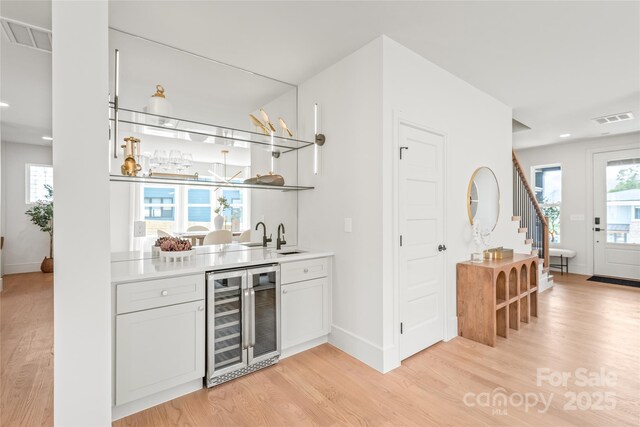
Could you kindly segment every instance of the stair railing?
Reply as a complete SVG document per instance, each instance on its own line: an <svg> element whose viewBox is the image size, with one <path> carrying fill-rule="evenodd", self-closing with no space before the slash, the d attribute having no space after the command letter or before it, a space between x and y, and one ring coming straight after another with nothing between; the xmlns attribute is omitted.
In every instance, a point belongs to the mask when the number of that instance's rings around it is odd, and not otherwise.
<svg viewBox="0 0 640 427"><path fill-rule="evenodd" d="M548 219L544 214L537 201L535 195L519 162L514 151L512 149L513 171L513 205L514 215L520 217L520 226L527 229L526 233L527 239L532 242L532 250L537 250L539 258L543 259L545 268L549 268L549 238Z"/></svg>

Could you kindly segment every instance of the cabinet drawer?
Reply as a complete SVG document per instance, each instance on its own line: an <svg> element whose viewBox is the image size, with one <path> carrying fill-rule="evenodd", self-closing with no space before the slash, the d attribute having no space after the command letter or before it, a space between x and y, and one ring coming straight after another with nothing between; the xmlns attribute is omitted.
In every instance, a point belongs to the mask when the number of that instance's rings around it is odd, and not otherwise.
<svg viewBox="0 0 640 427"><path fill-rule="evenodd" d="M155 280L153 280L117 285L116 294L116 306L117 314L121 314L130 312L143 310L204 299L204 274Z"/></svg>
<svg viewBox="0 0 640 427"><path fill-rule="evenodd" d="M327 258L319 258L308 260L284 263L281 264L281 283L284 284L320 278L328 276L328 262Z"/></svg>

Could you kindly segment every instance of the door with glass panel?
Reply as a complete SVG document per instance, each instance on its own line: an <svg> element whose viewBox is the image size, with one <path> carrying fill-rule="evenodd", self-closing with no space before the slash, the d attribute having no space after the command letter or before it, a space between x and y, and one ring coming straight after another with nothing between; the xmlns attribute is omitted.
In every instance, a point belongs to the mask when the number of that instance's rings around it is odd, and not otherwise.
<svg viewBox="0 0 640 427"><path fill-rule="evenodd" d="M250 305L253 309L249 316L249 328L248 363L259 362L280 354L280 318L279 265L251 269L247 271L248 283L248 291L250 298Z"/></svg>
<svg viewBox="0 0 640 427"><path fill-rule="evenodd" d="M594 204L593 233L594 237L594 274L599 275L640 280L640 148L593 154Z"/></svg>
<svg viewBox="0 0 640 427"><path fill-rule="evenodd" d="M247 354L245 345L246 339L246 328L243 324L248 312L248 295L246 273L245 269L234 271L208 274L207 283L207 379L233 371L247 365Z"/></svg>

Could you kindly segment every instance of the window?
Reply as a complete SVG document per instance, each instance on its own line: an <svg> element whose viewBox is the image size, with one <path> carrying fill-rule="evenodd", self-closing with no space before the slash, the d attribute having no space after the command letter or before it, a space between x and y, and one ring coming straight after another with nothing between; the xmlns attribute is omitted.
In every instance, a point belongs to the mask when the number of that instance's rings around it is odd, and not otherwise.
<svg viewBox="0 0 640 427"><path fill-rule="evenodd" d="M37 202L39 200L44 200L48 194L45 185L53 186L53 169L51 165L28 164L26 166L26 203L28 204Z"/></svg>
<svg viewBox="0 0 640 427"><path fill-rule="evenodd" d="M608 243L640 244L640 159L635 158L611 161L607 162L606 173L607 205L606 230Z"/></svg>
<svg viewBox="0 0 640 427"><path fill-rule="evenodd" d="M560 165L550 165L548 166L539 166L533 167L533 178L535 195L536 199L548 221L550 240L551 243L560 243L561 233L561 211L562 189L562 173Z"/></svg>
<svg viewBox="0 0 640 427"><path fill-rule="evenodd" d="M192 188L187 190L188 195L187 220L187 227L195 225L200 225L208 227L210 226L212 220L211 191L210 189L194 189Z"/></svg>
<svg viewBox="0 0 640 427"><path fill-rule="evenodd" d="M168 232L177 231L175 226L176 220L176 193L177 191L175 187L159 187L144 187L144 193L143 210L144 220L147 221L147 233L156 234L158 229Z"/></svg>
<svg viewBox="0 0 640 427"><path fill-rule="evenodd" d="M245 198L244 195L245 191L236 189L224 189L221 195L226 198L230 208L226 210L223 214L225 218L225 226L232 231L242 231L244 223L244 202Z"/></svg>
<svg viewBox="0 0 640 427"><path fill-rule="evenodd" d="M142 220L146 221L146 232L148 236L155 236L158 229L169 233L185 231L190 227L197 225L204 226L212 230L214 229L215 210L218 206L217 197L225 197L230 207L221 213L225 219L224 228L233 232L242 232L250 227L250 222L248 200L248 190L238 189L191 188L183 186L167 186L156 185L152 186L143 186L142 191L140 215Z"/></svg>

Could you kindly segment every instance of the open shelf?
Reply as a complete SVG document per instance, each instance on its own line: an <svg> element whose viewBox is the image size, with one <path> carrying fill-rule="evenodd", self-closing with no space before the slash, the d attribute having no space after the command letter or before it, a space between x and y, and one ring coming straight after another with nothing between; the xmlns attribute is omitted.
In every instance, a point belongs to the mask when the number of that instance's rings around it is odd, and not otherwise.
<svg viewBox="0 0 640 427"><path fill-rule="evenodd" d="M530 313L529 308L530 310L529 303L529 297L530 296L526 295L520 299L520 321L523 323L529 323Z"/></svg>
<svg viewBox="0 0 640 427"><path fill-rule="evenodd" d="M531 323L538 314L537 307L538 284L537 279L538 259L533 255L514 254L513 258L476 263L469 261L458 263L456 268L457 282L458 330L461 336L495 347L497 337L509 338L510 330L518 330L525 324Z"/></svg>
<svg viewBox="0 0 640 427"><path fill-rule="evenodd" d="M527 266L523 264L520 268L520 295L525 296L528 292L528 281L529 283L527 272Z"/></svg>
<svg viewBox="0 0 640 427"><path fill-rule="evenodd" d="M109 181L118 182L123 182L149 184L180 185L195 186L229 188L254 189L276 190L283 191L298 191L315 189L314 187L300 186L292 186L288 185L280 186L256 184L248 184L232 182L216 181L204 178L190 179L141 176L136 176L116 175L112 174Z"/></svg>
<svg viewBox="0 0 640 427"><path fill-rule="evenodd" d="M506 285L506 278L504 272L501 272L498 276L496 282L495 290L496 304L497 308L508 299Z"/></svg>
<svg viewBox="0 0 640 427"><path fill-rule="evenodd" d="M508 338L509 330L509 322L508 311L506 306L499 308L496 312L496 334L505 338Z"/></svg>
<svg viewBox="0 0 640 427"><path fill-rule="evenodd" d="M516 268L512 268L510 269L508 282L509 286L509 299L512 299L519 296L518 283L518 277Z"/></svg>
<svg viewBox="0 0 640 427"><path fill-rule="evenodd" d="M314 145L315 142L280 136L273 134L267 135L260 133L207 123L174 117L157 115L142 111L118 107L118 132L143 134L209 144L216 144L246 148L250 145L261 146L269 150L274 149L285 153ZM114 102L109 102L110 121L115 122L115 111Z"/></svg>
<svg viewBox="0 0 640 427"><path fill-rule="evenodd" d="M510 303L508 307L509 325L510 329L519 330L520 326L520 302L521 301L517 300L511 303Z"/></svg>

